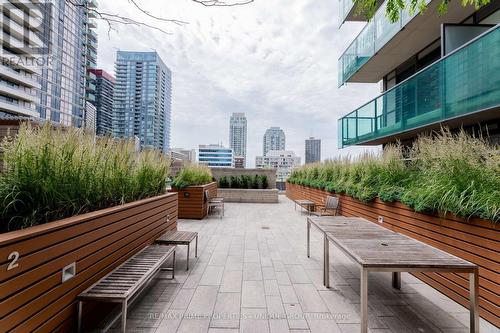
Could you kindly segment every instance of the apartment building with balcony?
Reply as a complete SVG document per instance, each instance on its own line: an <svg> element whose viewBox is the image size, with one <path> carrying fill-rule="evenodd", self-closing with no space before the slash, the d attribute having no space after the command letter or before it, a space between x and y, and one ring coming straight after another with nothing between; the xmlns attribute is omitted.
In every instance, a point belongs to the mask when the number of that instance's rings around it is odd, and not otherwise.
<svg viewBox="0 0 500 333"><path fill-rule="evenodd" d="M89 51L85 37L89 20L87 2L96 6L95 0L59 1L21 1L9 0L0 2L2 27L0 55L1 59L0 70L0 110L13 115L25 116L70 126L83 127L85 120L85 115L87 108L90 112L94 109L86 105L85 87L86 83L86 55ZM89 120L93 119L92 114Z"/></svg>
<svg viewBox="0 0 500 333"><path fill-rule="evenodd" d="M342 54L339 60L338 85L357 82L372 83L380 82L382 94L352 110L346 110L346 115L339 120L339 148L355 145L382 145L397 141L408 144L421 133L439 130L442 125L454 131L462 129L476 134L483 133L493 143L500 143L500 26L500 2L496 0L478 10L470 5L462 6L460 1L449 1L447 13L438 15L439 0L426 0L428 8L424 12L411 15L402 10L398 22L391 23L386 16L386 1L378 1L376 13ZM364 16L359 14L351 0L340 0L341 26L347 22L364 20Z"/></svg>
<svg viewBox="0 0 500 333"><path fill-rule="evenodd" d="M116 79L114 95L112 127L114 137L128 138L139 137L141 148L158 149L167 154L170 147L172 76L170 70L156 52L140 52L118 51L115 65Z"/></svg>
<svg viewBox="0 0 500 333"><path fill-rule="evenodd" d="M297 156L294 151L286 150L269 150L266 155L262 156L256 156L256 160L255 162L256 168L272 169L276 169L276 180L280 182L286 181L291 174L294 168L301 166L301 157Z"/></svg>

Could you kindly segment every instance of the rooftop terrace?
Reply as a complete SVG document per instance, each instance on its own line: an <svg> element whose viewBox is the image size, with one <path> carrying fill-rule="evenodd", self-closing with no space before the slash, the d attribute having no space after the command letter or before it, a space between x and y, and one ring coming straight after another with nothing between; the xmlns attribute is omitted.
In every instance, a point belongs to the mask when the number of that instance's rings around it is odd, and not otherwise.
<svg viewBox="0 0 500 333"><path fill-rule="evenodd" d="M311 258L306 258L306 216L294 210L293 202L280 195L280 204L226 204L226 216L222 219L212 217L202 221L180 220L178 226L179 230L199 231L199 259L192 258L189 271L185 271L185 247L178 247L176 280L168 280L169 272L161 272L148 290L130 309L127 326L130 332L187 332L191 333L280 332L359 332L359 272L357 266L332 245L330 252L331 262L336 264L330 267L332 288L326 289L322 283L322 237L319 232L311 231ZM369 332L468 332L469 311L410 275L403 272L401 291L391 289L391 273L372 273L369 278ZM495 327L481 319L481 332L497 332Z"/></svg>

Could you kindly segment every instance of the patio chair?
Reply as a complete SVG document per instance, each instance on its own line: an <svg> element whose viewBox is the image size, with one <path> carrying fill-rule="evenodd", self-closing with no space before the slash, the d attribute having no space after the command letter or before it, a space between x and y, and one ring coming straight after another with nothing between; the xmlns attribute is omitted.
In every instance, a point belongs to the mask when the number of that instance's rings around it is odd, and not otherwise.
<svg viewBox="0 0 500 333"><path fill-rule="evenodd" d="M331 196L327 196L325 200L325 201L324 205L318 205L316 206L321 208L317 211L313 212L314 215L319 216L334 216L338 215L338 211L340 202L338 197Z"/></svg>

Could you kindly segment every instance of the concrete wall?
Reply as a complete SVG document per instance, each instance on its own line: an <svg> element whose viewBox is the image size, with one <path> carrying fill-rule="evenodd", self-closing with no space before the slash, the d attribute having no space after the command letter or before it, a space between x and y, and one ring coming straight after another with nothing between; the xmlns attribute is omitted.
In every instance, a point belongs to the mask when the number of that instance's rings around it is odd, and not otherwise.
<svg viewBox="0 0 500 333"><path fill-rule="evenodd" d="M220 189L219 187L217 194L218 197L223 197L225 202L255 203L278 203L278 189L268 189L264 190L262 189Z"/></svg>
<svg viewBox="0 0 500 333"><path fill-rule="evenodd" d="M221 177L226 176L226 177L243 175L254 176L257 174L260 175L266 175L268 180L269 188L273 189L276 188L276 169L252 169L230 168L211 168L212 175L218 182Z"/></svg>

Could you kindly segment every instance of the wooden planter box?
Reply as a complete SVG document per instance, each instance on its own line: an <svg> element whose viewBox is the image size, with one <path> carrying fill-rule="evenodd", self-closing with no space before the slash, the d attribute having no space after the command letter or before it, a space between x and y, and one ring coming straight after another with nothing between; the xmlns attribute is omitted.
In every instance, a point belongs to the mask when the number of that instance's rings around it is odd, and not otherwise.
<svg viewBox="0 0 500 333"><path fill-rule="evenodd" d="M279 202L277 189L239 189L219 188L217 196L224 198L224 202L254 203L277 203Z"/></svg>
<svg viewBox="0 0 500 333"><path fill-rule="evenodd" d="M204 192L208 190L210 198L217 196L217 182L213 182L208 184L197 186L189 186L183 189L172 188L169 192L174 192L178 193L178 217L182 219L204 219L207 215L207 202L204 197Z"/></svg>
<svg viewBox="0 0 500 333"><path fill-rule="evenodd" d="M429 215L415 212L407 206L399 202L387 203L378 199L370 203L364 203L347 195L337 195L340 199L340 214L346 216L359 216L378 224L378 216L383 216L383 226L392 230L406 235L474 263L479 266L480 302L480 313L482 317L498 327L500 323L499 311L500 303L500 227L492 221L475 218L467 220L450 214L444 218L437 215ZM423 281L464 306L468 308L468 279L466 275L446 273L419 273L414 275ZM325 197L332 194L328 192L303 186L287 183L286 194L291 199L308 199L318 204L322 203Z"/></svg>
<svg viewBox="0 0 500 333"><path fill-rule="evenodd" d="M67 332L76 331L76 296L116 267L153 241L167 230L176 229L177 213L177 195L166 194L159 196L85 214L21 230L0 234L0 332L30 332L36 330L41 332L58 331ZM62 277L63 268L75 264L75 275L63 282Z"/></svg>

